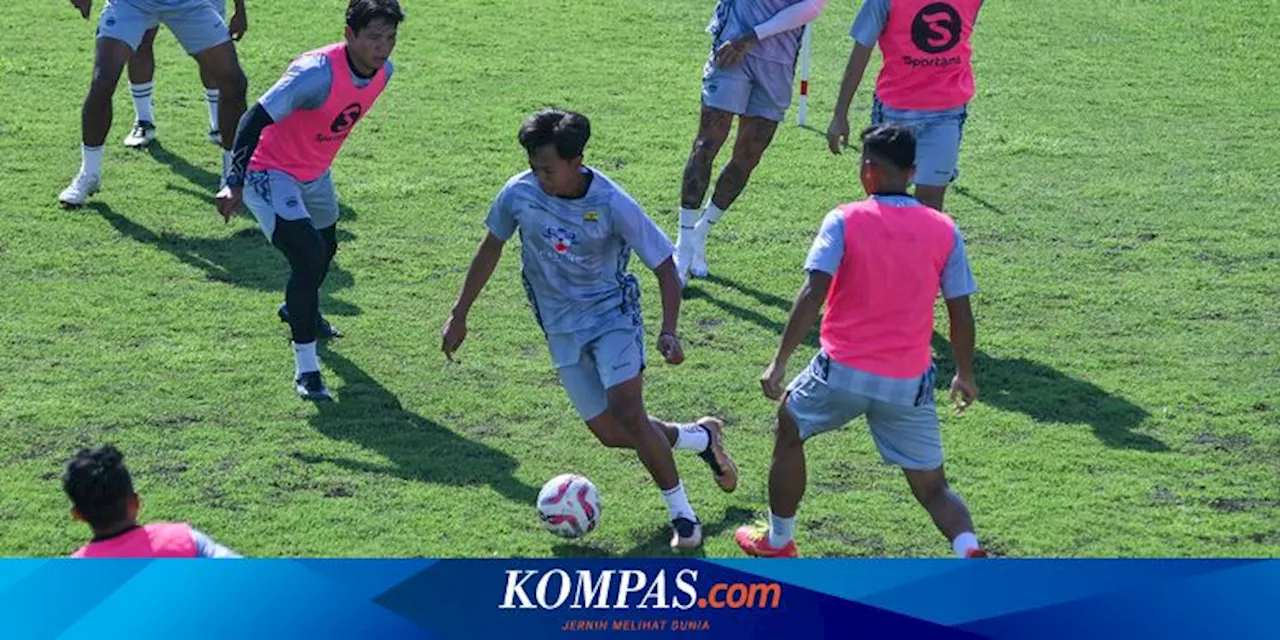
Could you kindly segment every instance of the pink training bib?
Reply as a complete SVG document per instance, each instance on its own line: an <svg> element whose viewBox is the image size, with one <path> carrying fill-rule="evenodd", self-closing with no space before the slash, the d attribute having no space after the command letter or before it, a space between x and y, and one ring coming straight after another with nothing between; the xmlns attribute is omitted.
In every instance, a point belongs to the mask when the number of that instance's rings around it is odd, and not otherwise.
<svg viewBox="0 0 1280 640"><path fill-rule="evenodd" d="M346 57L346 45L344 41L302 55L319 54L327 56L332 74L332 82L326 102L317 109L298 109L281 121L264 129L258 146L248 166L252 171L279 170L303 182L315 180L327 171L350 132L360 118L367 114L386 85L387 79L385 68L379 70L365 87L357 87L351 75Z"/></svg>
<svg viewBox="0 0 1280 640"><path fill-rule="evenodd" d="M197 549L190 525L183 523L157 523L139 527L119 536L98 542L91 542L73 553L72 558L197 558Z"/></svg>
<svg viewBox="0 0 1280 640"><path fill-rule="evenodd" d="M972 98L975 91L970 38L982 0L892 0L888 19L878 43L883 55L883 66L876 83L876 94L885 105L895 109L932 111L949 109L966 105Z"/></svg>

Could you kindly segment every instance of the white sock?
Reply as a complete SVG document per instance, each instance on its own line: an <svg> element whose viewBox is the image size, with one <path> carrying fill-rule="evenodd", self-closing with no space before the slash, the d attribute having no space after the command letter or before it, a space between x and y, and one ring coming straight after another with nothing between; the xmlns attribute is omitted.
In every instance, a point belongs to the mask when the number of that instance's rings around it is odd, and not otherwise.
<svg viewBox="0 0 1280 640"><path fill-rule="evenodd" d="M674 488L667 490L663 490L662 494L667 503L670 519L673 520L682 517L695 521L697 520L696 516L687 498L682 482L678 482Z"/></svg>
<svg viewBox="0 0 1280 640"><path fill-rule="evenodd" d="M770 509L769 516L770 525L768 542L771 547L778 549L784 546L793 539L794 533L795 517L788 518L784 518L774 515Z"/></svg>
<svg viewBox="0 0 1280 640"><path fill-rule="evenodd" d="M131 84L131 93L136 115L136 121L144 121L154 123L154 119L152 98L154 85L153 81L139 84Z"/></svg>
<svg viewBox="0 0 1280 640"><path fill-rule="evenodd" d="M210 131L215 131L220 129L219 122L219 112L218 105L220 97L220 91L217 88L204 90L209 109L209 113Z"/></svg>
<svg viewBox="0 0 1280 640"><path fill-rule="evenodd" d="M973 532L964 532L957 536L952 542L954 551L958 557L962 558L966 557L966 553L970 550L980 548L978 540Z"/></svg>
<svg viewBox="0 0 1280 640"><path fill-rule="evenodd" d="M710 437L708 431L700 425L694 424L684 425L678 427L678 436L674 448L681 450L689 450L700 453L706 450L709 446Z"/></svg>
<svg viewBox="0 0 1280 640"><path fill-rule="evenodd" d="M292 343L295 354L296 367L295 372L295 377L303 373L319 371L319 365L316 350L317 343L313 341L308 343Z"/></svg>
<svg viewBox="0 0 1280 640"><path fill-rule="evenodd" d="M102 158L104 153L104 146L102 145L92 147L82 144L82 163L80 173L87 175L100 175Z"/></svg>
<svg viewBox="0 0 1280 640"><path fill-rule="evenodd" d="M712 203L708 203L705 213L702 218L708 224L714 224L725 214L727 210L723 210Z"/></svg>
<svg viewBox="0 0 1280 640"><path fill-rule="evenodd" d="M677 241L677 245L685 244L690 236L690 233L694 228L702 215L702 210L694 209L681 208L679 215L679 228Z"/></svg>

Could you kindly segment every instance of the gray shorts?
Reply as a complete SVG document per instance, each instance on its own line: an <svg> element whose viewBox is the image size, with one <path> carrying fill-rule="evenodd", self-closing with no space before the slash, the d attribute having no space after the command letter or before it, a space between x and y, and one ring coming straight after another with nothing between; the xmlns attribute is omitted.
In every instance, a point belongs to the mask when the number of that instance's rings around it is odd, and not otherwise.
<svg viewBox="0 0 1280 640"><path fill-rule="evenodd" d="M921 379L915 405L894 404L875 399L854 391L857 373L820 353L788 386L786 407L797 423L802 440L840 428L857 417L865 415L875 444L886 463L913 470L933 470L943 464L943 450L934 394L932 372Z"/></svg>
<svg viewBox="0 0 1280 640"><path fill-rule="evenodd" d="M642 326L609 331L584 345L579 361L575 364L558 368L560 379L571 401L582 419L588 421L603 414L608 408L608 389L630 380L640 375L645 367L644 332Z"/></svg>
<svg viewBox="0 0 1280 640"><path fill-rule="evenodd" d="M740 64L728 69L717 67L714 63L714 51L704 67L702 87L702 101L704 105L739 115L759 117L778 122L783 120L792 98L795 66L761 59L748 55Z"/></svg>
<svg viewBox="0 0 1280 640"><path fill-rule="evenodd" d="M246 174L243 195L244 203L258 221L269 242L273 238L277 215L286 220L309 219L316 230L328 228L338 222L339 210L337 195L329 171L312 182L301 182L284 172L273 170L263 171L251 171Z"/></svg>
<svg viewBox="0 0 1280 640"><path fill-rule="evenodd" d="M967 107L935 111L916 111L895 109L884 104L876 97L872 105L871 125L898 124L911 129L917 140L916 162L917 168L915 183L920 185L945 186L959 178L958 162L964 126L967 116Z"/></svg>
<svg viewBox="0 0 1280 640"><path fill-rule="evenodd" d="M97 30L97 38L109 38L123 41L135 51L145 33L163 23L172 32L188 54L194 55L230 41L229 29L224 19L225 9L225 0L108 0L100 17Z"/></svg>

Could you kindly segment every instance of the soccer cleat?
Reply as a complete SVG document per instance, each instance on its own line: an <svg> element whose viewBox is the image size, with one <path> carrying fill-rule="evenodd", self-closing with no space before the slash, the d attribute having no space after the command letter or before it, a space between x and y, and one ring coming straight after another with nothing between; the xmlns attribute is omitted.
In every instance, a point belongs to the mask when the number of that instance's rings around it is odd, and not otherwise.
<svg viewBox="0 0 1280 640"><path fill-rule="evenodd" d="M983 549L975 547L967 550L965 554L965 559L971 559L988 558L987 553Z"/></svg>
<svg viewBox="0 0 1280 640"><path fill-rule="evenodd" d="M222 138L219 129L211 129L208 134L208 138L211 143L217 145L222 146Z"/></svg>
<svg viewBox="0 0 1280 640"><path fill-rule="evenodd" d="M69 185L60 193L58 200L65 208L76 208L82 206L90 196L99 191L101 186L100 176L78 173Z"/></svg>
<svg viewBox="0 0 1280 640"><path fill-rule="evenodd" d="M724 447L722 431L724 424L720 419L712 417L704 417L696 423L705 429L709 436L709 443L707 449L698 454L710 467L714 475L716 483L725 493L731 493L737 488L738 474L736 466Z"/></svg>
<svg viewBox="0 0 1280 640"><path fill-rule="evenodd" d="M124 146L131 148L141 148L151 143L156 137L156 128L154 124L148 121L138 120L132 129L123 140Z"/></svg>
<svg viewBox="0 0 1280 640"><path fill-rule="evenodd" d="M749 556L763 558L798 558L798 551L794 539L789 541L779 549L770 545L768 538L768 527L759 525L749 525L738 528L735 534L735 541L742 550Z"/></svg>
<svg viewBox="0 0 1280 640"><path fill-rule="evenodd" d="M683 517L672 520L673 534L669 547L674 551L685 549L695 549L701 546L703 539L702 526L700 522Z"/></svg>
<svg viewBox="0 0 1280 640"><path fill-rule="evenodd" d="M332 396L324 383L320 371L302 373L295 378L295 390L297 394L301 399L314 401L332 401Z"/></svg>
<svg viewBox="0 0 1280 640"><path fill-rule="evenodd" d="M333 338L341 338L345 335L331 324L322 316L318 320L317 328L319 337L328 339ZM286 303L282 303L278 308L278 316L281 322L286 324L290 322L290 318Z"/></svg>

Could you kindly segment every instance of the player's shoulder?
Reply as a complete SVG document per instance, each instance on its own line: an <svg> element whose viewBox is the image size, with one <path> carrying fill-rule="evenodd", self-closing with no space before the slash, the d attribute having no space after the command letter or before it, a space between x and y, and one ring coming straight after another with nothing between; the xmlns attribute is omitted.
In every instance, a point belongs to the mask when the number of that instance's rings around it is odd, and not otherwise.
<svg viewBox="0 0 1280 640"><path fill-rule="evenodd" d="M499 191L499 198L504 198L508 199L514 196L532 196L535 192L540 190L536 177L531 170L525 170L510 177Z"/></svg>
<svg viewBox="0 0 1280 640"><path fill-rule="evenodd" d="M386 81L390 81L391 78L395 70L393 62L391 58L388 58L384 64L384 70Z"/></svg>
<svg viewBox="0 0 1280 640"><path fill-rule="evenodd" d="M625 188L605 173L593 167L587 167L594 174L592 189L595 197L613 204L624 206L633 205L638 206L637 202Z"/></svg>

